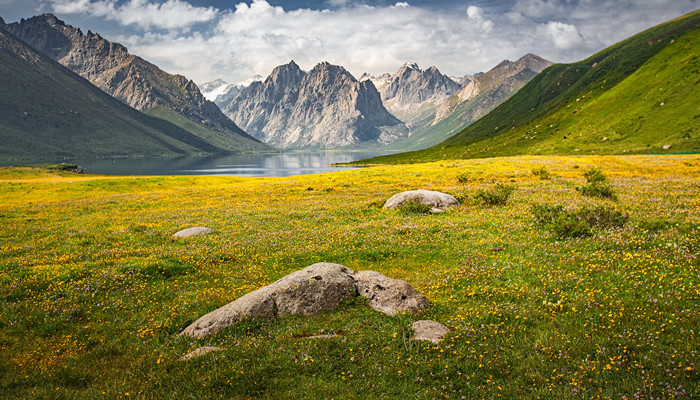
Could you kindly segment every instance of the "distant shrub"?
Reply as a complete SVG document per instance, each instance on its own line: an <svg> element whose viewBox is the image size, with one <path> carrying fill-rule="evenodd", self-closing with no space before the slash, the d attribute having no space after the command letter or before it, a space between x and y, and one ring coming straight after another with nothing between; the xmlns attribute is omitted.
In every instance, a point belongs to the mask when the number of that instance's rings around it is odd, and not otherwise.
<svg viewBox="0 0 700 400"><path fill-rule="evenodd" d="M583 176L587 179L588 184L576 188L583 195L591 197L606 198L617 200L617 197L613 190L610 186L606 176L604 175L602 171L596 168L592 168L583 172Z"/></svg>
<svg viewBox="0 0 700 400"><path fill-rule="evenodd" d="M472 181L473 179L473 174L469 173L462 173L457 175L457 181L462 184L466 184Z"/></svg>
<svg viewBox="0 0 700 400"><path fill-rule="evenodd" d="M549 230L555 236L559 238L564 238L583 237L592 235L594 228L619 228L624 226L629 219L628 215L620 211L604 206L586 207L576 210L566 211L563 206L559 205L537 204L532 207L531 211L535 219L535 223Z"/></svg>
<svg viewBox="0 0 700 400"><path fill-rule="evenodd" d="M429 205L417 202L409 202L401 205L398 209L401 212L405 214L430 214L431 206Z"/></svg>
<svg viewBox="0 0 700 400"><path fill-rule="evenodd" d="M545 169L547 168L543 166L539 168L533 168L532 170L532 174L537 176L542 180L547 180L551 179L551 175L547 169Z"/></svg>
<svg viewBox="0 0 700 400"><path fill-rule="evenodd" d="M498 183L493 189L488 191L484 190L478 190L474 197L475 201L490 205L500 205L505 204L510 196L515 190L515 186L502 184Z"/></svg>

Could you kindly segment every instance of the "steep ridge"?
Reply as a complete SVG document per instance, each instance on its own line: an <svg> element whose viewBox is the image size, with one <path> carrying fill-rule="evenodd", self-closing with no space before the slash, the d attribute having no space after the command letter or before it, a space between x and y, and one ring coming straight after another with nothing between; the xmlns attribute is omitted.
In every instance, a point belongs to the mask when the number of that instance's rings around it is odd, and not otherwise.
<svg viewBox="0 0 700 400"><path fill-rule="evenodd" d="M363 163L404 163L453 158L467 158L530 154L638 154L700 151L700 56L700 11L696 11L640 33L577 63L553 65L537 76L510 99L472 125L440 144L425 150L363 161Z"/></svg>
<svg viewBox="0 0 700 400"><path fill-rule="evenodd" d="M206 100L194 83L183 76L169 74L143 59L129 53L126 47L106 40L99 35L91 32L83 34L81 30L66 24L50 13L3 26L9 31L32 46L88 80L106 92L134 108L170 121L227 151L241 151L260 150L268 148L248 135L225 116L214 103Z"/></svg>
<svg viewBox="0 0 700 400"><path fill-rule="evenodd" d="M254 82L235 97L224 109L224 113L255 137L274 146L289 148L332 148L365 146L378 143L390 143L404 136L407 132L404 124L389 113L383 106L378 92L370 81L359 82L344 68L324 62L317 65L309 72L302 71L293 60L288 64L276 67L264 82Z"/></svg>
<svg viewBox="0 0 700 400"><path fill-rule="evenodd" d="M58 161L65 157L144 156L155 155L171 155L201 153L220 153L225 151L213 145L169 122L143 114L107 94L83 78L32 48L0 27L0 129L0 160L31 160Z"/></svg>
<svg viewBox="0 0 700 400"><path fill-rule="evenodd" d="M378 77L371 77L366 74L359 80L371 80L381 95L383 103L388 110L398 118L405 122L410 122L423 112L427 108L435 105L460 89L461 85L440 72L435 66L422 70L414 63L405 63L394 75L384 74Z"/></svg>
<svg viewBox="0 0 700 400"><path fill-rule="evenodd" d="M533 54L528 54L513 62L505 60L487 72L474 77L448 98L439 103L429 112L410 122L411 136L405 140L394 144L391 148L402 149L414 149L425 148L439 143L485 115L512 96L528 82L552 63Z"/></svg>

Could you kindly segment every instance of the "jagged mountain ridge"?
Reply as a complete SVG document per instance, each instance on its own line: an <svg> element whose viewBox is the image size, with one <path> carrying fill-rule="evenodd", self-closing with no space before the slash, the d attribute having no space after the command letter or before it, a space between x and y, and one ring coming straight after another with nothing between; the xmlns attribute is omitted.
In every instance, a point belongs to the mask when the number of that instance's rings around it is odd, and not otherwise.
<svg viewBox="0 0 700 400"><path fill-rule="evenodd" d="M59 161L64 158L87 157L173 155L215 153L221 153L225 151L169 122L144 114L116 99L49 57L37 51L0 27L0 134L0 160L26 160Z"/></svg>
<svg viewBox="0 0 700 400"><path fill-rule="evenodd" d="M393 74L386 73L374 78L365 73L360 80L371 80L380 93L384 106L393 114L406 123L416 117L416 113L428 103L437 104L461 88L461 85L442 73L434 65L424 71L416 63L406 63Z"/></svg>
<svg viewBox="0 0 700 400"><path fill-rule="evenodd" d="M66 24L51 14L44 14L14 23L4 24L5 28L13 34L48 56L87 79L101 89L134 108L171 120L186 129L212 142L225 149L233 151L248 150L259 150L267 148L248 135L225 116L215 104L205 99L194 82L181 75L171 75L161 70L156 66L137 56L130 54L126 48L120 44L111 42L92 32L85 34L79 29ZM188 121L183 121L181 117L185 117Z"/></svg>
<svg viewBox="0 0 700 400"><path fill-rule="evenodd" d="M514 94L535 76L552 63L532 54L528 54L513 62L506 59L487 72L477 74L457 91L441 101L422 108L423 112L416 115L408 124L411 130L411 134L408 138L388 146L392 149L403 150L411 150L427 148L441 142L487 114Z"/></svg>
<svg viewBox="0 0 700 400"><path fill-rule="evenodd" d="M324 62L318 64L309 72L302 71L292 60L289 64L276 67L264 82L253 82L224 107L224 113L258 139L275 146L287 148L334 148L365 145L369 143L391 143L406 135L407 131L404 124L388 112L382 104L379 93L370 81L359 82L344 68Z"/></svg>

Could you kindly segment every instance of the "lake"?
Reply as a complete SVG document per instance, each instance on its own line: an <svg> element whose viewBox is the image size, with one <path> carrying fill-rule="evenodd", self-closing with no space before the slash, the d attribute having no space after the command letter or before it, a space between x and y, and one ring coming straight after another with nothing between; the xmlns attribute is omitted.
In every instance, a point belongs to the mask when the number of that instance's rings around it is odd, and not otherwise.
<svg viewBox="0 0 700 400"><path fill-rule="evenodd" d="M359 168L357 167L332 167L333 163L344 163L386 154L389 152L365 151L327 151L325 152L296 152L265 154L226 155L203 157L147 158L85 159L72 160L67 162L80 165L85 173L115 175L194 175L217 176L274 176L279 177L320 173Z"/></svg>

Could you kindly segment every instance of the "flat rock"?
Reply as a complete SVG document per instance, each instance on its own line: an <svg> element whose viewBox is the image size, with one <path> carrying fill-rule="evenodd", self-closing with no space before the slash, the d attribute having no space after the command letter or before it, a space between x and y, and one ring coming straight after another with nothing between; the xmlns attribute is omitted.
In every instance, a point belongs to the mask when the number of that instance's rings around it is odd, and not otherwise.
<svg viewBox="0 0 700 400"><path fill-rule="evenodd" d="M201 317L183 331L181 335L202 338L208 337L245 319L254 320L262 319L267 320L296 314L307 315L312 315L333 310L344 299L357 296L355 282L352 277L353 271L342 265L329 263L317 263L286 276L274 283L247 294L228 304Z"/></svg>
<svg viewBox="0 0 700 400"><path fill-rule="evenodd" d="M414 332L413 340L426 340L430 341L434 343L439 343L445 335L449 332L449 328L435 321L429 320L420 320L412 323L412 328Z"/></svg>
<svg viewBox="0 0 700 400"><path fill-rule="evenodd" d="M407 203L418 203L425 204L438 209L443 209L452 206L457 206L461 203L452 196L448 194L440 192L421 189L402 192L394 195L387 200L383 208L390 209L396 209Z"/></svg>
<svg viewBox="0 0 700 400"><path fill-rule="evenodd" d="M369 300L369 305L375 310L391 316L406 312L414 314L430 309L430 302L421 294L405 281L396 279L389 278L375 271L359 271L354 274L358 293Z"/></svg>
<svg viewBox="0 0 700 400"><path fill-rule="evenodd" d="M212 346L204 346L199 348L198 348L180 358L181 360L186 361L192 358L199 357L203 356L210 352L223 350L224 349L218 347Z"/></svg>
<svg viewBox="0 0 700 400"><path fill-rule="evenodd" d="M192 227L177 232L170 237L175 238L185 238L212 233L214 231L210 228L206 227Z"/></svg>

